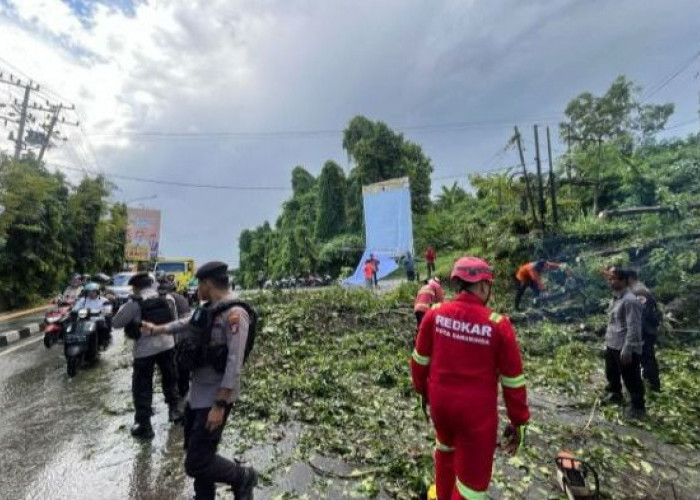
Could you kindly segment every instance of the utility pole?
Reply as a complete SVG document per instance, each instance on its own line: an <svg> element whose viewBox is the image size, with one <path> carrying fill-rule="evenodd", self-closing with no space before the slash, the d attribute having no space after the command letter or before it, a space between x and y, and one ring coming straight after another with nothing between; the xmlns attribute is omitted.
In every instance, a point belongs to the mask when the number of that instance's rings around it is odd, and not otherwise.
<svg viewBox="0 0 700 500"><path fill-rule="evenodd" d="M537 173L538 189L538 197L540 216L540 228L544 234L545 228L545 207L544 190L542 178L540 154L538 132L538 125L533 125L536 155L535 157Z"/></svg>
<svg viewBox="0 0 700 500"><path fill-rule="evenodd" d="M27 114L27 108L29 104L29 99L31 88L31 83L26 85L25 90L24 97L20 114L18 134L15 140L15 146L14 159L19 161L20 153L22 148L24 132L26 122Z"/></svg>
<svg viewBox="0 0 700 500"><path fill-rule="evenodd" d="M514 126L515 136L524 178L526 190L526 194L530 208L531 206L533 220L536 224L538 222L538 218L537 218L534 200L529 180L529 176L527 170L525 162L524 157L521 140L521 136L517 126Z"/></svg>
<svg viewBox="0 0 700 500"><path fill-rule="evenodd" d="M556 228L559 224L558 217L558 213L556 193L556 182L554 173L553 169L552 154L550 134L549 126L546 127L547 143L548 154L549 170L549 180L551 199L551 204L554 224Z"/></svg>
<svg viewBox="0 0 700 500"><path fill-rule="evenodd" d="M54 111L46 136L42 144L38 158L38 163L41 163L45 152L49 145L54 128L59 117L60 112L62 108L62 104L59 104Z"/></svg>

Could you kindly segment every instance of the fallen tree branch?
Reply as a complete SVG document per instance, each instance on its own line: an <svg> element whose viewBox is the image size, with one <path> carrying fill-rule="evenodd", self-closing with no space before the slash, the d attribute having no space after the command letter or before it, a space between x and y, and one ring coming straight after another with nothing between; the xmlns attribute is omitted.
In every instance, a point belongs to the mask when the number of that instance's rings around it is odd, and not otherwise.
<svg viewBox="0 0 700 500"><path fill-rule="evenodd" d="M318 475L326 478L346 480L355 480L381 472L386 469L383 467L377 467L361 471L355 471L345 474L325 470L309 461L306 461L307 465Z"/></svg>

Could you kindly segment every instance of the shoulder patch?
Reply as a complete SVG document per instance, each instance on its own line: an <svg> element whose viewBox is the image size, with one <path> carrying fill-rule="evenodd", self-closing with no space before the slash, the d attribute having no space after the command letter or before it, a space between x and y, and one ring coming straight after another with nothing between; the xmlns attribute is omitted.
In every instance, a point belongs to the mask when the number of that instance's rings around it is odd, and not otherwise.
<svg viewBox="0 0 700 500"><path fill-rule="evenodd" d="M489 320L494 323L499 323L504 319L502 315L494 312L492 312L489 317Z"/></svg>
<svg viewBox="0 0 700 500"><path fill-rule="evenodd" d="M647 300L646 296L642 295L637 295L637 297L638 301L642 304L646 304Z"/></svg>

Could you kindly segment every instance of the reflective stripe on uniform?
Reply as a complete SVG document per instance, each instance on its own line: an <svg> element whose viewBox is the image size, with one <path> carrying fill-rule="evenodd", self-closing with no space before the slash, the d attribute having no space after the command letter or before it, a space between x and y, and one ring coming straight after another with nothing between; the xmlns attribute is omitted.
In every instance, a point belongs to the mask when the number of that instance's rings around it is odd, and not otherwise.
<svg viewBox="0 0 700 500"><path fill-rule="evenodd" d="M447 453L452 452L456 449L453 447L448 446L442 443L436 438L436 445L435 447L436 451L444 452Z"/></svg>
<svg viewBox="0 0 700 500"><path fill-rule="evenodd" d="M431 308L432 309L436 309L438 308L443 304L439 302L437 303L432 305Z"/></svg>
<svg viewBox="0 0 700 500"><path fill-rule="evenodd" d="M414 312L427 312L430 308L431 307L427 304L423 303L419 303L414 306Z"/></svg>
<svg viewBox="0 0 700 500"><path fill-rule="evenodd" d="M503 316L497 313L494 312L493 311L489 317L489 320L494 323L498 323L502 321L503 320Z"/></svg>
<svg viewBox="0 0 700 500"><path fill-rule="evenodd" d="M524 373L518 376L512 377L501 376L500 380L502 387L513 388L525 387L525 378Z"/></svg>
<svg viewBox="0 0 700 500"><path fill-rule="evenodd" d="M469 500L487 500L487 491L477 491L473 490L465 485L457 477L456 482L457 489L462 498Z"/></svg>
<svg viewBox="0 0 700 500"><path fill-rule="evenodd" d="M426 356L420 355L416 349L415 348L412 355L412 359L418 364L423 366L427 366L428 365L430 361L430 357Z"/></svg>

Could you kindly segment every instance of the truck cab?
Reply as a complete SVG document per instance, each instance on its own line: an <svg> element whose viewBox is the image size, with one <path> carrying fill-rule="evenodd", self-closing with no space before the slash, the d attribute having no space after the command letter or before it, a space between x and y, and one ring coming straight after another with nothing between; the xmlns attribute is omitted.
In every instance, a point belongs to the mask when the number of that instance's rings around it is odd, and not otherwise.
<svg viewBox="0 0 700 500"><path fill-rule="evenodd" d="M166 275L174 274L176 286L178 292L184 292L195 274L195 264L194 259L184 258L161 258L155 263L154 272L157 275L160 271Z"/></svg>

